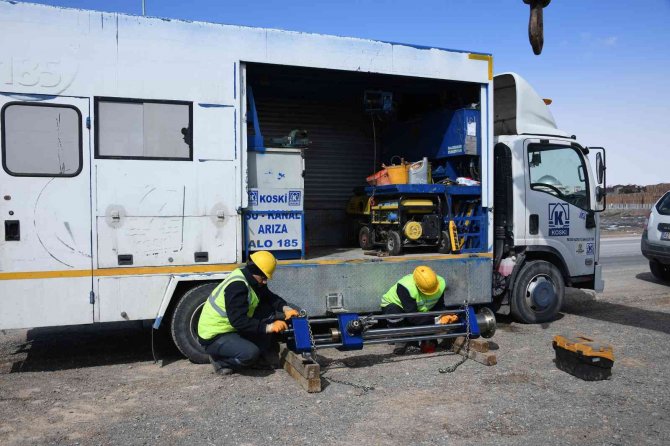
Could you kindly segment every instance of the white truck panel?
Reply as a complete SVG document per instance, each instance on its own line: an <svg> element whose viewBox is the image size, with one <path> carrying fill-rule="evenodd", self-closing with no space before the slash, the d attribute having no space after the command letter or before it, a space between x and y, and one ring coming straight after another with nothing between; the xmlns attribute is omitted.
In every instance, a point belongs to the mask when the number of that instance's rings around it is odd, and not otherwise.
<svg viewBox="0 0 670 446"><path fill-rule="evenodd" d="M0 328L5 329L12 329L45 326L84 324L93 322L93 305L90 304L91 276L86 277L12 280L3 280L0 284L1 289L0 298Z"/></svg>
<svg viewBox="0 0 670 446"><path fill-rule="evenodd" d="M99 315L98 322L108 322L130 320L152 319L156 317L156 310L160 304L162 296L169 282L169 276L136 276L134 277L108 277L98 278L98 288L97 297L99 305Z"/></svg>
<svg viewBox="0 0 670 446"><path fill-rule="evenodd" d="M118 224L107 224L103 218L97 219L99 268L113 268L119 266L118 255L133 255L132 267L195 264L194 256L195 252L208 252L208 263L234 263L236 259L235 254L237 243L236 235L237 217L224 217L221 221L216 217L205 216L201 217L126 217Z"/></svg>
<svg viewBox="0 0 670 446"><path fill-rule="evenodd" d="M4 88L12 91L51 94L91 95L165 99L193 99L201 102L231 104L236 96L235 64L241 61L385 73L485 83L489 82L489 60L471 59L469 53L351 38L277 30L141 17L0 1L0 27L4 35L13 36L12 45L5 45L0 51Z"/></svg>

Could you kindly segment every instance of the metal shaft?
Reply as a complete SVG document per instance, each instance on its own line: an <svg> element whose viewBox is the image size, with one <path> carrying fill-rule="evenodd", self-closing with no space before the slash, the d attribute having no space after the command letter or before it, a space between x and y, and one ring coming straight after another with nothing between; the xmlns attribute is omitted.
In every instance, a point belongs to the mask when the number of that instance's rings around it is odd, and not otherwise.
<svg viewBox="0 0 670 446"><path fill-rule="evenodd" d="M367 319L376 320L384 320L388 319L413 317L430 316L435 316L447 314L456 314L465 312L461 309L460 309L458 310L446 310L442 311L422 312L409 313L389 314L374 315L366 317Z"/></svg>
<svg viewBox="0 0 670 446"><path fill-rule="evenodd" d="M428 340L435 339L442 339L459 337L465 335L462 333L451 333L447 334L437 334L430 336L417 336L398 338L373 339L364 341L364 345L373 344L381 344L391 342L408 342Z"/></svg>
<svg viewBox="0 0 670 446"><path fill-rule="evenodd" d="M411 334L430 333L440 332L454 328L462 328L464 324L460 323L454 323L456 324L433 325L429 325L410 327L379 329L369 330L363 333L363 339L370 339L385 336Z"/></svg>

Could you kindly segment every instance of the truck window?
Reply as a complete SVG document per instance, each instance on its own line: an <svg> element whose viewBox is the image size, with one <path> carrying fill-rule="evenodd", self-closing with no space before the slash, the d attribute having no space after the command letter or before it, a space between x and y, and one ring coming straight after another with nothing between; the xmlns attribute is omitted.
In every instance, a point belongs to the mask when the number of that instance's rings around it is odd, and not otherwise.
<svg viewBox="0 0 670 446"><path fill-rule="evenodd" d="M589 201L588 196L587 169L582 157L575 148L569 146L530 144L528 151L528 157L530 185L531 189L556 196L560 199L583 209L588 209Z"/></svg>
<svg viewBox="0 0 670 446"><path fill-rule="evenodd" d="M656 206L657 211L662 215L670 215L670 192L665 194L663 198L659 200Z"/></svg>
<svg viewBox="0 0 670 446"><path fill-rule="evenodd" d="M74 177L82 170L82 120L79 110L69 105L11 102L4 106L1 113L2 141L2 161L4 170L10 175L22 176Z"/></svg>
<svg viewBox="0 0 670 446"><path fill-rule="evenodd" d="M95 153L97 158L134 159L192 160L192 103L187 102L107 98L95 98L96 129L95 134L96 142Z"/></svg>

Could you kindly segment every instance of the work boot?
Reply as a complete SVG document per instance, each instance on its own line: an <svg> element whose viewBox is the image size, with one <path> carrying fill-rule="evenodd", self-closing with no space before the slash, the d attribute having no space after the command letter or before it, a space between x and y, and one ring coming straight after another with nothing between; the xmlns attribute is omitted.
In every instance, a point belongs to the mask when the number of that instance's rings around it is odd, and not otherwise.
<svg viewBox="0 0 670 446"><path fill-rule="evenodd" d="M233 374L234 372L231 368L225 367L219 363L210 355L209 357L209 361L212 365L214 370L214 373L221 376L225 376Z"/></svg>
<svg viewBox="0 0 670 446"><path fill-rule="evenodd" d="M408 347L408 343L400 342L396 342L393 350L393 354L398 355L404 355Z"/></svg>

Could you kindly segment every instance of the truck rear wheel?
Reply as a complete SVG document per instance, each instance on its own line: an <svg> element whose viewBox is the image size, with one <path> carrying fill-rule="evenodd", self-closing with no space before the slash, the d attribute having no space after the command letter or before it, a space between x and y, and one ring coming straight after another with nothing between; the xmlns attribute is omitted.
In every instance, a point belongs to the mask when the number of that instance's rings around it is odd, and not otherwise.
<svg viewBox="0 0 670 446"><path fill-rule="evenodd" d="M520 270L512 289L510 301L512 314L518 321L526 323L541 323L553 320L561 309L563 301L565 288L563 276L558 268L550 262L539 260L527 262Z"/></svg>
<svg viewBox="0 0 670 446"><path fill-rule="evenodd" d="M198 341L197 334L197 326L201 311L205 302L218 283L206 283L194 287L187 291L180 299L173 313L171 321L171 331L173 340L179 351L191 361L199 364L208 362L208 356Z"/></svg>

